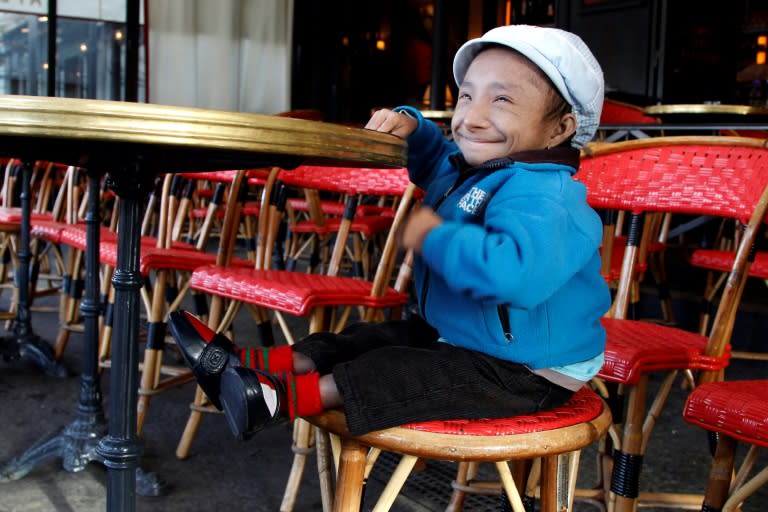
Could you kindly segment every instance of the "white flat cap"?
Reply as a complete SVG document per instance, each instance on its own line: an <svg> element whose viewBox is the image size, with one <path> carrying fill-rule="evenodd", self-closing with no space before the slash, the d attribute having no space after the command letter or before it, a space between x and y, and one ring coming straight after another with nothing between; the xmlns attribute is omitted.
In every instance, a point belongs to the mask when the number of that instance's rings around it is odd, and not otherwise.
<svg viewBox="0 0 768 512"><path fill-rule="evenodd" d="M593 138L599 124L604 94L604 81L601 67L589 49L580 37L572 33L561 29L525 25L509 25L492 29L479 38L473 39L462 45L455 56L453 66L454 77L459 87L470 64L477 54L488 45L495 44L506 46L519 52L541 69L571 106L577 122L577 128L571 144L579 149Z"/></svg>

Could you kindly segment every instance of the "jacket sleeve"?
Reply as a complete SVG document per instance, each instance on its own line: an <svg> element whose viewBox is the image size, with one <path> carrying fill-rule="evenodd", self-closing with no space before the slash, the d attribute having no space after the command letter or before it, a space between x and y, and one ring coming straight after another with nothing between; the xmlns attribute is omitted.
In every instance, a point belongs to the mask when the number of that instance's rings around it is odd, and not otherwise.
<svg viewBox="0 0 768 512"><path fill-rule="evenodd" d="M427 234L422 250L423 262L456 292L480 300L522 308L533 308L546 300L570 279L592 259L599 247L602 227L598 216L585 205L566 203L561 196L545 187L532 190L497 193L487 207L483 224L447 221Z"/></svg>
<svg viewBox="0 0 768 512"><path fill-rule="evenodd" d="M458 151L457 146L443 136L441 131L432 121L426 120L418 110L409 106L403 106L392 109L397 112L401 112L417 120L419 127L407 138L408 148L408 168L411 181L422 189L426 189L441 167L441 162L449 155Z"/></svg>

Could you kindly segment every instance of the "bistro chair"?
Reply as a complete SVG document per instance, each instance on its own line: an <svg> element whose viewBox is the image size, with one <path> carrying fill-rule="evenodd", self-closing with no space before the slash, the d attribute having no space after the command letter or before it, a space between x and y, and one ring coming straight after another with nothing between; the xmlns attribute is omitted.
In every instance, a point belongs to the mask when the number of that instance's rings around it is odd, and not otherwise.
<svg viewBox="0 0 768 512"><path fill-rule="evenodd" d="M238 308L244 304L254 311L257 322L264 322L264 312L270 312L282 327L288 344L295 339L282 315L309 318L309 333L321 330L341 331L348 319L350 310L363 307L365 320L378 319L382 312L404 307L408 296L393 289L390 282L395 272L397 253L393 234L412 204L417 189L409 181L405 169L364 169L356 174L348 174L347 190L352 197L360 193L373 194L377 188L383 194L397 193L398 205L393 217L388 220L389 232L376 267L376 273L371 281L340 274L342 260L348 246L348 235L357 210L350 206L334 235L335 239L325 274L312 274L300 271L270 269L270 252L274 246L275 232L282 218L277 198L269 205L269 218L262 213L259 240L265 240L258 251L255 269L237 269L220 266L201 267L194 272L191 279L191 288L211 295L209 326L219 331L227 330ZM204 412L216 412L198 388L190 416L176 452L179 458L186 458ZM297 489L309 448L311 429L302 419L295 423L296 458L287 489ZM311 171L320 176L324 173L333 174L342 169L315 167ZM285 502L295 500L295 491L287 490ZM284 505L283 510L293 509L291 503ZM231 302L225 312L225 301Z"/></svg>
<svg viewBox="0 0 768 512"><path fill-rule="evenodd" d="M756 380L730 380L704 383L691 392L684 407L683 417L686 422L709 431L717 439L716 448L712 462L701 510L708 512L730 512L740 510L741 504L768 481L768 467L756 468L760 451L768 446L768 379ZM740 442L749 448L734 476L734 471L737 447Z"/></svg>
<svg viewBox="0 0 768 512"><path fill-rule="evenodd" d="M17 178L23 163L15 159L3 160L5 167L3 183L0 193L0 251L0 280L7 283L12 268L18 268L18 238L21 228L22 215L20 205L18 207L21 181ZM60 200L62 194L54 194L57 185L60 181L64 167L51 162L37 161L32 166L30 180L30 203L31 207L30 220L31 225L37 223L44 224L52 222L61 212ZM61 285L61 275L62 259L60 253L42 244L32 236L30 240L30 271L28 296L31 302L39 296L57 293ZM11 320L15 317L16 299L12 298L8 312L0 313L0 318ZM49 283L48 288L38 288L38 277L44 277ZM8 282L7 286L15 292L16 284ZM44 275L39 274L44 270Z"/></svg>
<svg viewBox="0 0 768 512"><path fill-rule="evenodd" d="M385 237L392 221L396 206L407 182L407 173L406 169L374 170L362 168L345 168L321 169L311 166L301 166L294 170L281 172L279 179L283 186L300 194L286 192L286 213L288 237L285 252L285 264L287 269L294 270L302 259L309 259L309 270L315 273L327 271L327 265L342 265L341 259L330 263L328 256L331 243L342 228L347 229L350 246L347 250L351 272L354 276L371 279L371 262L369 256L381 248L381 239Z"/></svg>
<svg viewBox="0 0 768 512"><path fill-rule="evenodd" d="M714 306L723 287L726 278L736 256L735 248L740 234L738 227L730 223L722 228L730 233L718 234L716 242L717 246L713 248L698 248L692 252L689 263L693 266L707 271L706 284L702 299L702 309L699 326L699 332L706 333L713 314ZM756 250L749 271L749 277L768 283L768 253L764 250ZM741 359L768 360L768 356L762 352L748 351L732 351L732 357Z"/></svg>
<svg viewBox="0 0 768 512"><path fill-rule="evenodd" d="M731 334L749 265L747 257L739 258L731 269L716 318L708 336L674 327L626 319L626 298L637 251L636 241L642 216L650 211L690 215L707 215L737 219L745 228L737 253L748 254L764 214L766 186L768 182L768 151L763 141L754 138L698 137L663 137L607 144L583 155L578 178L586 184L590 202L595 208L624 210L630 213L631 219L622 277L615 301L622 301L603 322L607 332L606 360L595 383L606 394L613 411L614 424L603 448L605 474L610 474L610 489L581 490L581 497L605 501L616 512L632 511L645 498L638 488L643 457L653 428L679 371L698 372L700 382L718 378L729 362ZM654 503L668 503L674 507L697 497L654 493ZM663 379L650 406L647 406L650 375L663 373Z"/></svg>
<svg viewBox="0 0 768 512"><path fill-rule="evenodd" d="M365 479L375 458L381 450L401 454L400 462L372 510L376 512L389 510L419 458L463 462L492 462L498 471L504 492L514 512L528 512L518 489L526 483L514 477L508 463L540 459L540 512L551 512L571 510L580 450L596 441L605 434L611 423L610 411L601 398L585 386L562 406L549 411L500 419L437 421L419 422L373 432L355 437L349 435L342 410L330 410L306 420L317 427L317 446L324 510L337 512L360 510ZM465 492L469 489L456 486L448 510L461 511ZM327 433L340 437L340 446L333 455ZM337 473L331 467L331 461L336 461ZM332 480L333 474L337 475L335 489Z"/></svg>
<svg viewBox="0 0 768 512"><path fill-rule="evenodd" d="M145 349L140 367L141 373L137 406L137 433L141 433L151 398L160 393L193 381L193 376L187 367L177 363L163 364L163 356L166 348L166 319L169 312L178 309L189 291L189 277L196 267L225 262L232 266L251 267L251 261L233 257L235 240L248 184L245 171L235 171L232 176L227 196L225 214L218 248L215 253L206 251L207 232L201 233L196 245L191 248L184 245L173 247L173 238L180 236L181 230L174 230L179 215L186 217L188 212L182 205L169 205L169 211L161 213L157 245L142 248L139 265L140 271L145 278L145 287L142 293L147 314L147 329ZM111 269L115 268L117 257L117 244L112 240L100 243L100 261ZM108 364L107 355L104 350L108 343L104 343L102 349L103 358L102 365ZM203 225L212 225L207 218Z"/></svg>
<svg viewBox="0 0 768 512"><path fill-rule="evenodd" d="M603 103L600 120L600 125L658 125L660 122L658 118L646 115L643 111L642 107L624 102L606 98ZM598 131L597 136L597 140L601 142L612 142L623 140L646 138L650 136L663 135L663 131L648 133L644 131L642 126L639 126L633 129L624 128L615 130L611 132L605 127L601 127Z"/></svg>

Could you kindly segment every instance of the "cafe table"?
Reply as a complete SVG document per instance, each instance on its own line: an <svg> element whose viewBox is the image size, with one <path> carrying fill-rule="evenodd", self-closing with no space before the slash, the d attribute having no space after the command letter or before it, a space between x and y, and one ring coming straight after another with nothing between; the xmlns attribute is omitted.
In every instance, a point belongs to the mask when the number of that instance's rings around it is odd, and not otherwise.
<svg viewBox="0 0 768 512"><path fill-rule="evenodd" d="M149 104L80 99L19 96L0 96L0 155L21 159L25 162L50 161L85 168L89 181L89 212L86 219L87 235L85 294L81 309L85 324L82 374L76 421L65 429L64 441L49 442L66 452L95 444L94 458L107 467L107 510L111 512L136 510L136 479L142 447L136 435L138 375L139 292L143 282L139 269L141 209L158 173L221 170L277 166L290 169L302 164L377 167L403 167L406 163L406 144L398 137L363 129L284 117ZM115 291L109 409L105 436L95 436L102 413L96 366L98 318L98 256L100 220L94 207L99 181L106 174L107 182L119 198L117 264L112 281ZM29 228L29 200L22 201L22 231ZM85 454L71 456L68 464L81 464ZM35 446L30 451L34 453L42 448ZM58 447L71 441L71 447Z"/></svg>
<svg viewBox="0 0 768 512"><path fill-rule="evenodd" d="M768 124L768 107L758 106L711 103L702 103L700 104L660 104L648 106L643 109L644 114L661 119L663 124L673 123L678 124L703 124L722 125L745 124Z"/></svg>

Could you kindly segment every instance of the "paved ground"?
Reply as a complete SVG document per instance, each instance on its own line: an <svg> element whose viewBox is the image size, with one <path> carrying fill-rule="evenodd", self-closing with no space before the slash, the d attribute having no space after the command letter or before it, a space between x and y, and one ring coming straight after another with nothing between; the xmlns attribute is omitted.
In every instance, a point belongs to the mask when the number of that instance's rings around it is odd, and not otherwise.
<svg viewBox="0 0 768 512"><path fill-rule="evenodd" d="M137 497L137 510L157 512L202 511L224 506L229 510L278 511L291 459L291 428L286 424L273 424L249 442L238 442L229 436L222 416L205 416L188 460L177 460L174 451L187 417L188 407L194 388L189 384L156 397L151 404L143 438L144 452L142 468L160 476L170 487L169 494L159 497ZM46 435L71 423L75 416L79 383L78 377L59 378L43 375L36 369L15 364L0 363L0 462L20 455ZM54 457L38 465L22 479L0 484L0 512L56 511L88 512L106 509L106 470L98 463L90 463L83 472L71 473L63 469L61 458ZM642 489L702 492L709 459L705 433L684 423L679 416L685 391L676 387L669 405L659 419L648 450L642 481ZM412 477L393 510L402 512L442 510L450 493L449 481L455 467L451 463L432 463ZM299 512L321 510L314 456L310 456L295 509ZM35 332L48 341L53 340L58 327L55 313L37 308L33 314ZM393 456L385 456L371 477L369 494L375 494L396 461ZM760 364L735 361L728 373L732 379L766 374ZM81 336L74 334L65 354L65 364L78 371ZM498 510L496 497L471 499L465 509L471 511ZM763 491L743 508L745 512L764 511L768 502L768 492ZM589 452L583 458L583 486L592 482L592 458ZM758 315L741 331L763 330L760 323L763 317ZM108 372L102 380L105 412L109 406ZM584 511L597 509L582 503L578 509ZM41 306L53 304L53 298L37 303Z"/></svg>

